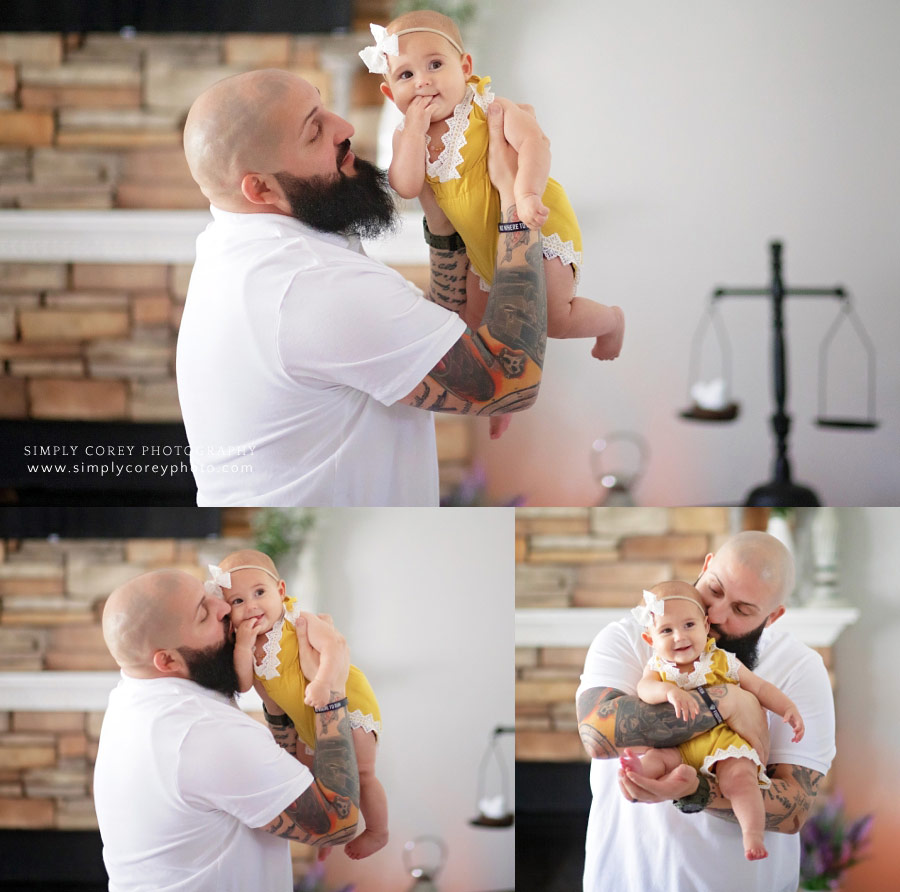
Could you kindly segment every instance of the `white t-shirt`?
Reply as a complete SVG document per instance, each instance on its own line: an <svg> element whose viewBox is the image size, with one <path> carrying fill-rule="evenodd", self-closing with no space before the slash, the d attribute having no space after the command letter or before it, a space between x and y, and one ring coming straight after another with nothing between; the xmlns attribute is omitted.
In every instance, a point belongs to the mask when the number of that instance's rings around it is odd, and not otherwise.
<svg viewBox="0 0 900 892"><path fill-rule="evenodd" d="M213 221L197 239L197 253L179 333L176 364L179 395L198 490L197 505L303 505L428 506L438 504L438 474L433 413L396 402L415 388L466 329L461 318L429 301L397 272L363 254L359 239L317 232L289 216L274 214L234 214L212 207Z"/></svg>
<svg viewBox="0 0 900 892"><path fill-rule="evenodd" d="M587 829L584 892L721 892L725 889L741 892L796 892L799 879L799 836L768 831L764 836L769 858L752 862L745 860L739 824L703 813L682 814L671 803L631 804L622 795L617 785L618 759L592 759L591 767L592 805ZM775 714L769 713L770 749L768 764L793 764L827 774L835 753L833 696L822 658L791 635L779 630L777 622L763 631L759 648L759 662L754 672L783 691L796 704L806 725L802 742L792 743L793 730ZM576 697L589 688L611 687L632 696L652 650L641 638L642 627L630 616L604 627L591 644Z"/></svg>
<svg viewBox="0 0 900 892"><path fill-rule="evenodd" d="M307 789L313 779L309 770L276 744L268 730L245 714L229 699L184 678L138 679L124 676L112 693L102 726L94 778L94 798L110 892L246 892L251 889L286 892L292 889L289 841L259 829L271 821Z"/></svg>

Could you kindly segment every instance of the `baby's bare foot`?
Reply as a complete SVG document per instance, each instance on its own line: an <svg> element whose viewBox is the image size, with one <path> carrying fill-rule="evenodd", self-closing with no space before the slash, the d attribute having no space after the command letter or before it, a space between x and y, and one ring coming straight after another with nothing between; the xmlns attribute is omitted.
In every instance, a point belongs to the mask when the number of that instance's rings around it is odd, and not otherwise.
<svg viewBox="0 0 900 892"><path fill-rule="evenodd" d="M637 774L644 774L643 767L639 756L633 752L630 748L626 748L620 758L620 763L623 770L629 770Z"/></svg>
<svg viewBox="0 0 900 892"><path fill-rule="evenodd" d="M379 832L371 830L367 828L358 836L346 845L344 850L347 856L354 860L358 860L370 856L385 846L389 837L388 831Z"/></svg>
<svg viewBox="0 0 900 892"><path fill-rule="evenodd" d="M746 859L751 861L765 859L768 855L763 840L763 833L754 834L743 834L743 843L745 850L745 855Z"/></svg>

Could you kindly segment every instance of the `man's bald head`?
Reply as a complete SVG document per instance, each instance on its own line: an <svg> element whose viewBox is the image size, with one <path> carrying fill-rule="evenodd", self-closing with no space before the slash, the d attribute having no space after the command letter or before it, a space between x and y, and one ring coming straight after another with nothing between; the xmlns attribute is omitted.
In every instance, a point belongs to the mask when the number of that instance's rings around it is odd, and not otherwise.
<svg viewBox="0 0 900 892"><path fill-rule="evenodd" d="M275 173L279 168L279 151L285 138L283 114L311 85L297 76L277 69L263 69L232 76L216 83L199 96L188 113L184 131L184 150L191 173L205 195L213 204L224 209L238 211L250 209L241 192L241 182L245 174L252 172Z"/></svg>
<svg viewBox="0 0 900 892"><path fill-rule="evenodd" d="M795 580L794 562L789 550L775 537L767 533L759 531L744 531L728 539L714 556L709 566L714 567L717 562L732 562L754 574L769 591L773 600L770 609L782 606L793 591Z"/></svg>
<svg viewBox="0 0 900 892"><path fill-rule="evenodd" d="M197 579L182 571L160 570L141 575L114 590L106 602L102 619L104 639L114 659L127 674L137 677L152 677L157 674L152 663L154 655L158 650L175 649L182 645L181 635L182 625L193 601L202 597L204 593L203 586Z"/></svg>

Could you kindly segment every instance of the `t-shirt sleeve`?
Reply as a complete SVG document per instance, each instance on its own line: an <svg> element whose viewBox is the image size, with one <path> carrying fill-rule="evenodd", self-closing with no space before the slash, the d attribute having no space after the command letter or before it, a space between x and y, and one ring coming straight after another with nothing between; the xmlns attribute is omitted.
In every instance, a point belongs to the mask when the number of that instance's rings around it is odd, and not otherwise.
<svg viewBox="0 0 900 892"><path fill-rule="evenodd" d="M311 772L276 743L267 729L237 710L234 719L227 722L209 717L198 720L187 733L180 749L177 782L185 800L196 807L227 812L251 828L261 827L271 821L307 789L314 780Z"/></svg>
<svg viewBox="0 0 900 892"><path fill-rule="evenodd" d="M802 766L826 774L829 770L835 754L835 725L833 695L827 671L820 655L808 648L803 656L793 662L791 672L780 690L796 704L804 723L804 736L798 744L791 741L794 733L791 727L775 714L769 713L770 743L769 764L789 764Z"/></svg>
<svg viewBox="0 0 900 892"><path fill-rule="evenodd" d="M310 377L361 390L387 406L411 393L463 333L466 326L459 316L424 298L423 293L396 272L366 257L343 266L327 266L298 275L282 303L277 345L285 372L296 378Z"/></svg>
<svg viewBox="0 0 900 892"><path fill-rule="evenodd" d="M610 687L630 695L637 695L636 686L643 673L645 663L642 656L635 648L634 643L623 622L615 622L607 625L596 635L586 656L584 669L579 687L576 693L576 699L586 690L598 687Z"/></svg>

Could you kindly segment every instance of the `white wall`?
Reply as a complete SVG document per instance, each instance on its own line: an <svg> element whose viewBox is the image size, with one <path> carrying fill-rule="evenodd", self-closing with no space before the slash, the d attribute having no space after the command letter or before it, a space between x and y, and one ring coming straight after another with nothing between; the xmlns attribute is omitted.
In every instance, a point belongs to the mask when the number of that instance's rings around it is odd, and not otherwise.
<svg viewBox="0 0 900 892"><path fill-rule="evenodd" d="M496 444L479 428L479 449L496 500L523 494L531 504L591 504L598 493L588 470L588 447L598 435L623 428L641 431L652 443L651 467L636 493L643 505L740 503L752 486L769 479L771 470L769 305L761 299L726 300L722 306L734 353L734 394L742 404L742 416L731 425L701 426L675 417L687 403L689 343L714 285L767 285L769 240L784 240L786 285L846 285L878 351L878 411L883 425L872 434L816 429L817 349L837 310L835 302L794 299L787 308L794 478L815 488L824 505L887 505L900 503L899 439L900 357L894 346L900 327L900 178L897 173L900 120L899 5L893 0L640 0L624 3L575 1L497 0L481 4L474 45L477 72L490 74L498 94L531 103L552 143L553 174L567 188L583 227L586 263L580 293L625 308L627 327L623 356L613 364L592 361L587 342L550 342L538 407L514 418L510 431ZM860 375L838 346L832 376L854 380ZM861 379L857 407L865 411Z"/></svg>
<svg viewBox="0 0 900 892"><path fill-rule="evenodd" d="M834 787L845 795L847 813L853 818L875 811L872 856L849 872L845 892L900 888L900 853L896 843L900 830L900 806L897 799L900 782L897 742L900 738L900 688L896 680L896 656L900 651L900 557L896 546L900 538L900 508L862 508L840 513L839 567L842 595L862 610L860 621L845 632L835 645L837 733L838 754L834 768Z"/></svg>
<svg viewBox="0 0 900 892"><path fill-rule="evenodd" d="M385 726L376 767L389 799L391 840L386 849L361 862L352 862L338 849L326 861L329 887L352 881L359 892L395 892L413 884L401 865L403 843L422 834L440 835L449 845L450 858L438 884L442 892L479 892L514 888L514 830L478 830L467 824L477 813L477 771L494 726L514 723L514 512L510 509L334 509L319 512L317 558L320 611L331 613L350 644L352 661L365 671L378 697ZM513 738L506 735L500 743L513 786Z"/></svg>

